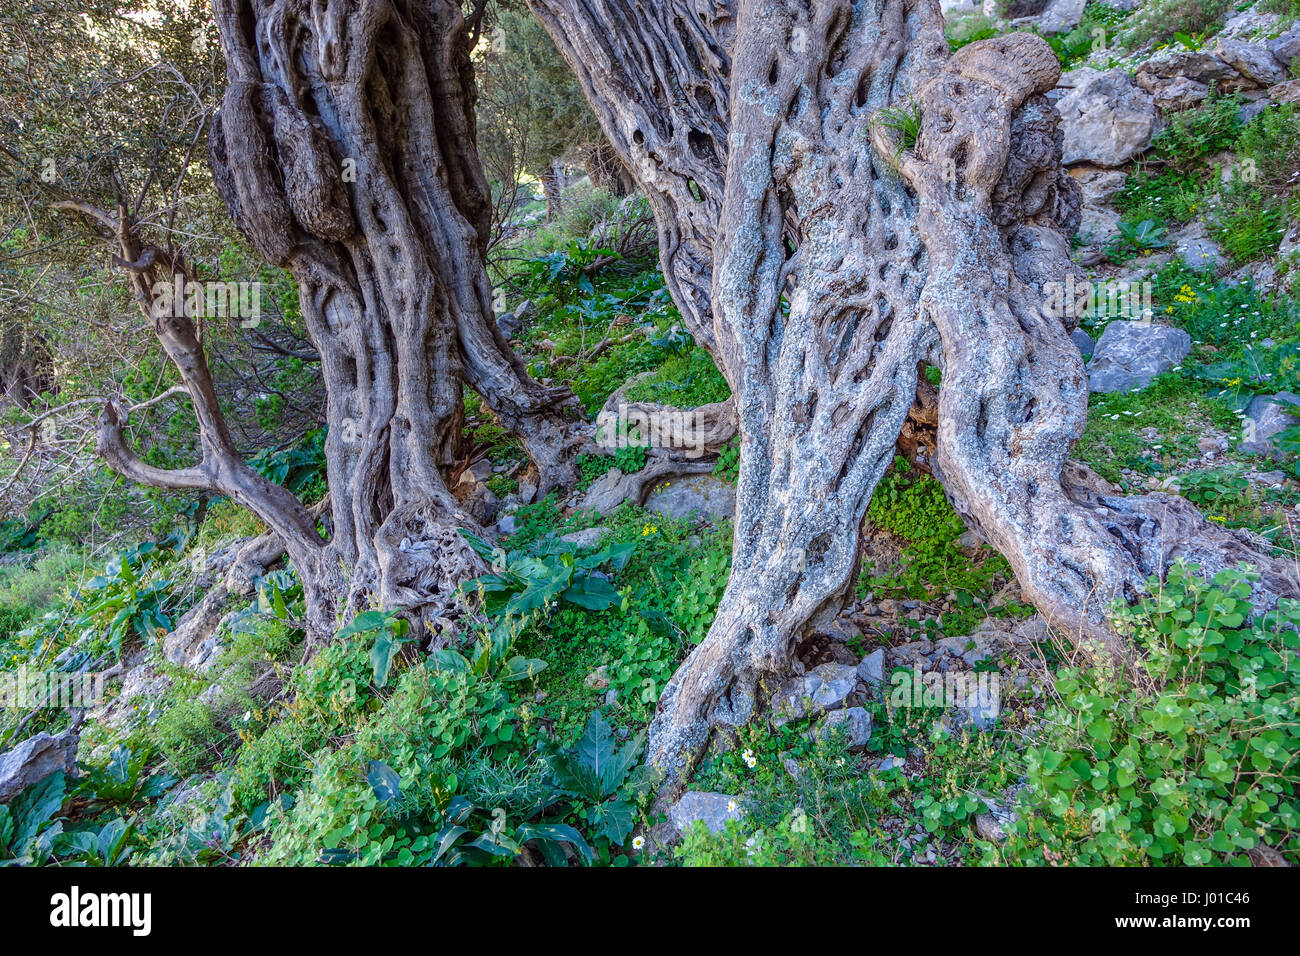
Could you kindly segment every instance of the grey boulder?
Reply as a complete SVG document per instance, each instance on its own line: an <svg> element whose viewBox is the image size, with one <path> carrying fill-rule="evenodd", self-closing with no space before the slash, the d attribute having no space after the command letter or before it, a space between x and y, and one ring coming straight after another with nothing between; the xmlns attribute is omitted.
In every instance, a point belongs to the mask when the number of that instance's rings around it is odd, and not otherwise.
<svg viewBox="0 0 1300 956"><path fill-rule="evenodd" d="M0 755L0 804L6 804L28 787L59 771L73 774L80 736L71 730L55 735L43 732L25 740L10 750Z"/></svg>
<svg viewBox="0 0 1300 956"><path fill-rule="evenodd" d="M1086 161L1106 167L1120 167L1148 147L1159 126L1159 119L1152 95L1137 85L1125 70L1117 68L1103 72L1091 71L1058 102L1057 109L1061 116L1064 139L1062 161L1067 165Z"/></svg>
<svg viewBox="0 0 1300 956"><path fill-rule="evenodd" d="M1116 320L1107 325L1087 366L1091 391L1101 393L1130 391L1147 387L1156 376L1173 368L1189 354L1191 347L1190 335L1183 330L1138 321Z"/></svg>

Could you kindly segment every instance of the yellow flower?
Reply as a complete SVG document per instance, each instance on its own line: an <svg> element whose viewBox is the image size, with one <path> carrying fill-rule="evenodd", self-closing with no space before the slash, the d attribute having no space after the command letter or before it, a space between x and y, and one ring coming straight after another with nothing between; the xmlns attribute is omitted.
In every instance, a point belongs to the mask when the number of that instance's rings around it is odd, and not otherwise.
<svg viewBox="0 0 1300 956"><path fill-rule="evenodd" d="M643 527L642 536L646 536L657 533L658 529L656 528L658 527L648 524Z"/></svg>

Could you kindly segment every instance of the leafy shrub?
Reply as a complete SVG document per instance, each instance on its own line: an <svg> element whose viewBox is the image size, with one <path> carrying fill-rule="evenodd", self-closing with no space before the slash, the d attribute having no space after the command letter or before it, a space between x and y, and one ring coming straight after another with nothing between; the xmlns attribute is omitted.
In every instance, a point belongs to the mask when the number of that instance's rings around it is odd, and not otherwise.
<svg viewBox="0 0 1300 956"><path fill-rule="evenodd" d="M1168 168L1154 174L1139 164L1129 175L1116 197L1116 205L1128 221L1165 220L1181 223L1189 221L1201 210L1206 200L1207 189L1203 182L1204 176Z"/></svg>
<svg viewBox="0 0 1300 956"><path fill-rule="evenodd" d="M1235 180L1223 190L1224 206L1216 212L1211 221L1211 233L1225 253L1236 263L1244 263L1271 256L1276 252L1285 232L1288 208L1281 200L1268 198L1262 191Z"/></svg>
<svg viewBox="0 0 1300 956"><path fill-rule="evenodd" d="M1300 343L1288 343L1268 348L1257 346L1247 346L1238 357L1199 367L1196 372L1197 377L1214 384L1213 394L1235 409L1243 411L1257 394L1271 394L1283 390L1293 391L1300 388Z"/></svg>
<svg viewBox="0 0 1300 956"><path fill-rule="evenodd" d="M180 776L186 776L212 763L219 756L216 747L222 736L214 710L202 701L195 699L175 702L162 713L150 729L150 739L168 762L173 772Z"/></svg>
<svg viewBox="0 0 1300 956"><path fill-rule="evenodd" d="M1283 598L1278 610L1257 616L1250 601L1253 573L1245 569L1222 571L1207 584L1192 567L1173 567L1166 582L1150 581L1152 595L1132 609L1118 608L1114 623L1143 653L1137 665L1143 681L1135 688L1106 667L1059 672L1056 687L1061 701L1046 714L1047 738L1026 752L1029 792L1006 850L1006 859L1019 863L1137 864L1153 861L1190 865L1247 863L1246 851L1266 844L1294 860L1300 857L1300 818L1292 769L1300 739L1293 717L1300 697L1300 672L1293 664L1299 646L1300 602Z"/></svg>
<svg viewBox="0 0 1300 956"><path fill-rule="evenodd" d="M734 483L738 481L740 466L740 447L738 439L732 439L720 452L713 473L728 482Z"/></svg>
<svg viewBox="0 0 1300 956"><path fill-rule="evenodd" d="M1206 156L1233 147L1241 129L1239 114L1242 99L1236 94L1222 96L1213 91L1200 107L1169 115L1167 125L1157 134L1152 143L1154 156L1178 172L1186 173L1203 166Z"/></svg>
<svg viewBox="0 0 1300 956"><path fill-rule="evenodd" d="M669 405L677 408L688 409L726 400L731 395L729 386L706 350L693 346L680 354L670 356L659 369L627 390L625 397L630 402L648 402Z"/></svg>
<svg viewBox="0 0 1300 956"><path fill-rule="evenodd" d="M1131 18L1121 40L1131 49L1150 42L1169 42L1178 34L1190 36L1216 33L1223 15L1234 6L1234 0L1151 0Z"/></svg>

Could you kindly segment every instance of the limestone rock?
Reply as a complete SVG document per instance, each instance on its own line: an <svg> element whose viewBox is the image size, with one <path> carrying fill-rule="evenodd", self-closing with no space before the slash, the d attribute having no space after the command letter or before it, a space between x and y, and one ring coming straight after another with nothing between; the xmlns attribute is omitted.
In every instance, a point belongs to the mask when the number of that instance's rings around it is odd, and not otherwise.
<svg viewBox="0 0 1300 956"><path fill-rule="evenodd" d="M1057 105L1064 133L1063 164L1088 162L1107 167L1119 167L1148 147L1160 123L1152 95L1135 84L1127 72L1118 68L1099 73L1095 72L1063 97Z"/></svg>
<svg viewBox="0 0 1300 956"><path fill-rule="evenodd" d="M1119 392L1144 388L1158 375L1173 368L1189 354L1191 347L1190 335L1182 330L1138 321L1116 320L1108 324L1098 342L1093 356L1087 367L1092 392Z"/></svg>
<svg viewBox="0 0 1300 956"><path fill-rule="evenodd" d="M686 791L668 811L669 822L682 834L692 829L695 821L703 821L711 833L716 833L724 829L728 821L740 819L743 813L738 797L723 793L699 791Z"/></svg>
<svg viewBox="0 0 1300 956"><path fill-rule="evenodd" d="M1075 329L1070 336L1071 340L1079 349L1085 360L1095 352L1095 344L1091 336L1079 329Z"/></svg>
<svg viewBox="0 0 1300 956"><path fill-rule="evenodd" d="M1283 391L1274 396L1256 396L1246 410L1246 440L1238 444L1238 450L1261 454L1275 454L1277 449L1273 438L1280 432L1300 424L1300 396L1287 391Z"/></svg>
<svg viewBox="0 0 1300 956"><path fill-rule="evenodd" d="M1240 40L1218 38L1211 51L1217 58L1234 68L1238 73L1260 85L1267 86L1281 82L1287 78L1287 71L1269 49L1265 46Z"/></svg>
<svg viewBox="0 0 1300 956"><path fill-rule="evenodd" d="M884 648L879 648L863 658L856 668L858 677L868 685L876 685L883 684L885 680L884 667Z"/></svg>
<svg viewBox="0 0 1300 956"><path fill-rule="evenodd" d="M795 677L784 683L772 698L773 725L779 727L790 721L808 716L814 716L843 707L857 685L857 669L853 666L832 663L821 665L800 676Z"/></svg>
<svg viewBox="0 0 1300 956"><path fill-rule="evenodd" d="M42 732L23 741L13 748L0 755L0 804L6 804L28 787L61 770L68 774L73 774L80 735L70 729L57 735Z"/></svg>
<svg viewBox="0 0 1300 956"><path fill-rule="evenodd" d="M843 738L849 748L858 748L865 747L869 741L872 727L872 716L862 707L852 707L841 710L832 711L819 721L814 732L817 739L823 742L832 740L839 736Z"/></svg>
<svg viewBox="0 0 1300 956"><path fill-rule="evenodd" d="M736 489L734 485L713 474L699 474L673 480L654 490L646 500L646 508L668 517L679 518L701 515L716 524L733 516L736 502Z"/></svg>

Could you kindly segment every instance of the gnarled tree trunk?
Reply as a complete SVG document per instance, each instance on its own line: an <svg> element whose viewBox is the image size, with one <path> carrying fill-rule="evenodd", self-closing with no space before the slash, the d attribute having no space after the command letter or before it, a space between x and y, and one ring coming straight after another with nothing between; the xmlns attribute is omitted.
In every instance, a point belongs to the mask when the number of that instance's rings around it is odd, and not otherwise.
<svg viewBox="0 0 1300 956"><path fill-rule="evenodd" d="M672 0L649 7L626 0L528 0L579 78L611 144L622 154L654 208L668 285L697 341L710 349L731 385L740 421L742 456L732 574L710 634L670 682L651 730L651 758L675 783L715 730L745 722L762 702L764 681L789 672L798 642L839 610L854 578L862 517L900 436L914 443L919 364L934 363L943 371L936 412L923 383L916 421L937 418L937 450L931 465L960 514L1011 560L1027 596L1056 624L1080 639L1114 645L1104 615L1112 598L1131 598L1180 555L1198 560L1210 571L1246 558L1263 571L1257 596L1265 605L1297 590L1296 573L1249 535L1221 530L1174 496L1112 497L1066 463L1086 419L1087 381L1065 324L1047 313L1039 289L1071 271L1067 239L1078 223L1079 190L1061 168L1058 119L1043 97L1060 73L1047 44L1027 33L983 41L950 56L936 0L834 0L813 4L764 0Z"/></svg>
<svg viewBox="0 0 1300 956"><path fill-rule="evenodd" d="M496 326L484 263L491 203L476 149L473 116L474 92L466 23L455 0L368 0L309 3L304 0L216 0L214 7L230 83L209 140L217 184L236 222L268 262L290 269L298 281L304 318L321 358L330 427L326 448L334 533L305 574L333 579L341 610L370 603L409 609L432 626L452 608L452 589L479 566L457 531L472 524L448 489L447 472L460 456L463 383L478 391L505 427L520 437L538 468L542 491L573 478L572 459L584 436L566 413L568 390L544 388L530 378Z"/></svg>

